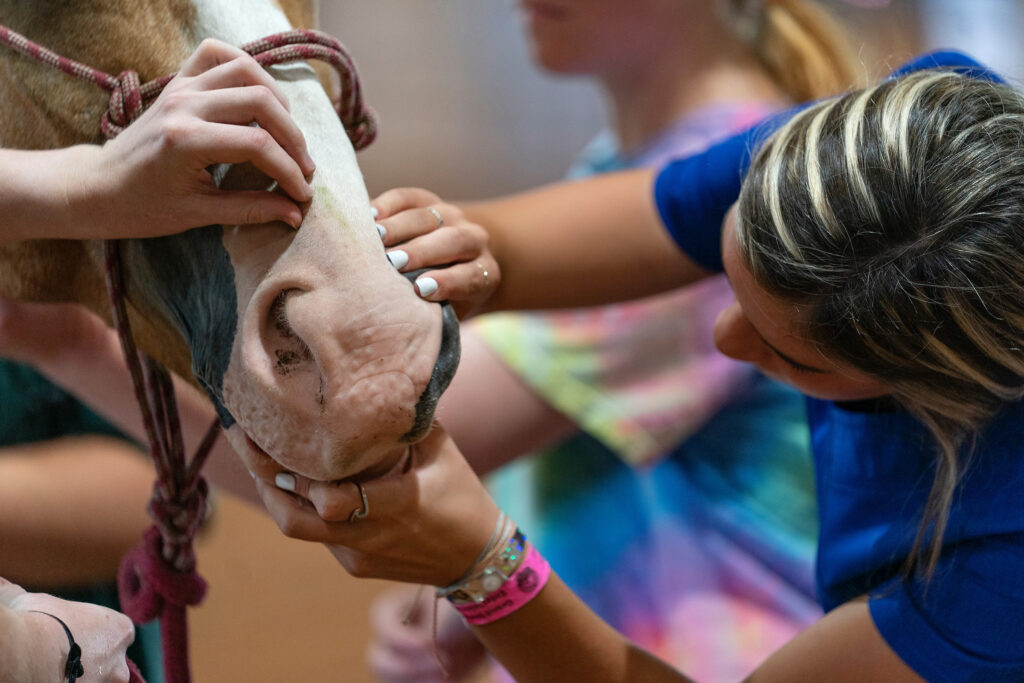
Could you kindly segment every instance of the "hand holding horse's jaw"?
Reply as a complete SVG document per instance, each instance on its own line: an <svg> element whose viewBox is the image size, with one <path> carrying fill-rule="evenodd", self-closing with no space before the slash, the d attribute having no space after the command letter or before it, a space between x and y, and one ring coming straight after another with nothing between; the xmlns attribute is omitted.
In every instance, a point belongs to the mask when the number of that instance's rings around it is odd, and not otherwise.
<svg viewBox="0 0 1024 683"><path fill-rule="evenodd" d="M448 585L459 579L473 563L493 532L500 511L440 424L436 426L424 440L410 447L387 473L372 479L350 479L328 482L312 480L284 471L277 463L255 452L246 460L266 509L286 536L325 544L350 575L440 586ZM352 513L367 512L361 517Z"/></svg>

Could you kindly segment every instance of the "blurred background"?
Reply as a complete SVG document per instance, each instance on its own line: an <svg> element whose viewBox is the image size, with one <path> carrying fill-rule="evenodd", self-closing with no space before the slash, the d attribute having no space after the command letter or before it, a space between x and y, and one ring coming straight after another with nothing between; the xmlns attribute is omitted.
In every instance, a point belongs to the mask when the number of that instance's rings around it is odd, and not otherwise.
<svg viewBox="0 0 1024 683"><path fill-rule="evenodd" d="M513 0L321 0L321 27L346 43L358 63L367 101L380 112L381 136L359 157L371 195L402 184L428 187L447 199L470 199L517 191L560 178L576 153L603 125L598 90L576 80L543 76L532 67ZM365 664L368 604L385 583L350 579L321 547L285 539L264 515L222 495L217 512L200 545L200 568L210 584L207 602L191 616L195 680L256 682L339 681L355 683L372 680ZM1020 85L1024 82L1024 0L831 0L825 3L851 28L864 65L865 79L873 79L922 49L958 47L1001 71Z"/></svg>

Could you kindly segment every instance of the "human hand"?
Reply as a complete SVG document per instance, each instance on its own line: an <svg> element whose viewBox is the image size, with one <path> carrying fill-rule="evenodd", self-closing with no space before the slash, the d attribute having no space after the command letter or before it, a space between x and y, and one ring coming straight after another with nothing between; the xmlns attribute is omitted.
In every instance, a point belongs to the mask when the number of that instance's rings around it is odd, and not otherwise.
<svg viewBox="0 0 1024 683"><path fill-rule="evenodd" d="M81 662L85 675L79 679L83 683L123 683L130 680L125 652L134 640L134 628L130 619L121 613L93 604L63 600L47 594L28 593L18 586L0 578L0 609L7 608L18 619L25 635L19 658L34 674L29 680L65 680L63 673L69 650L67 635L52 615L64 622L81 650Z"/></svg>
<svg viewBox="0 0 1024 683"><path fill-rule="evenodd" d="M297 228L303 219L298 203L312 199L312 189L304 178L315 170L303 136L289 114L287 101L274 80L253 58L232 45L205 39L149 109L117 137L100 148L85 146L76 149L85 157L69 171L68 197L78 237L153 237L211 224L248 224L279 220ZM250 163L275 181L286 195L265 191L225 191L218 189L208 167L223 163Z"/></svg>
<svg viewBox="0 0 1024 683"><path fill-rule="evenodd" d="M401 272L435 268L419 275L415 282L418 294L431 301L450 301L460 319L476 313L497 288L500 281L500 267L489 249L489 236L484 228L467 220L457 206L445 203L436 195L426 190L415 188L400 188L387 191L372 201L371 205L378 211L377 221L386 231L382 237L390 259Z"/></svg>
<svg viewBox="0 0 1024 683"><path fill-rule="evenodd" d="M324 543L339 562L351 575L446 587L462 577L491 538L500 511L442 427L436 425L424 440L412 446L394 467L381 477L357 484L351 480L332 482L313 481L286 471L272 459L250 446L239 453L253 475L260 495L269 513L287 537ZM356 511L364 510L359 486L365 494L369 510L365 518L349 520Z"/></svg>
<svg viewBox="0 0 1024 683"><path fill-rule="evenodd" d="M382 683L439 683L464 680L480 666L485 658L486 650L448 601L435 599L433 590L409 587L396 588L378 597L370 608L371 640L368 650L368 661L375 678ZM434 616L436 608L436 632ZM443 661L443 669L438 657Z"/></svg>

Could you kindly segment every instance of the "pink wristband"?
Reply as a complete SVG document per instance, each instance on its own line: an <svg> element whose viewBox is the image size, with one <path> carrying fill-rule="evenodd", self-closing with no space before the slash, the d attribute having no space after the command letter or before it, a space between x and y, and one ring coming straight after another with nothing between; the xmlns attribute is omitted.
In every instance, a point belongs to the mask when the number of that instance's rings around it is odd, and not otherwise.
<svg viewBox="0 0 1024 683"><path fill-rule="evenodd" d="M550 572L550 566L531 544L525 558L517 569L501 587L491 593L480 603L470 603L456 604L455 607L470 625L482 625L490 623L508 615L521 608L536 596L547 582Z"/></svg>

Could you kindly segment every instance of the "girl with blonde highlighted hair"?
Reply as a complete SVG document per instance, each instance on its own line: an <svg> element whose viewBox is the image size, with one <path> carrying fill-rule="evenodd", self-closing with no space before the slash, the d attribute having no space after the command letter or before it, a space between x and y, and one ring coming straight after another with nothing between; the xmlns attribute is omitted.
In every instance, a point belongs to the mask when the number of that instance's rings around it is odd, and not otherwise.
<svg viewBox="0 0 1024 683"><path fill-rule="evenodd" d="M718 317L714 332L719 350L801 390L807 397L820 525L815 587L826 615L770 655L746 680L759 682L998 682L1024 680L1024 249L1024 98L981 65L958 53L938 53L915 60L878 86L796 109L697 155L675 161L658 171L633 171L557 186L468 209L468 215L487 227L490 242L478 247L497 256L503 281L496 292L474 290L455 272L446 284L450 291L497 309L607 300L679 285L725 270L735 299ZM475 585L474 551L485 546L499 512L443 430L436 428L400 473L362 485L375 513L373 526L346 525L339 513L360 507L351 489L304 481L297 489L322 516L267 483L260 489L278 524L297 537L329 542L350 572L437 585ZM489 623L466 611L478 637L517 680L656 681L691 680L610 630L552 573L544 584ZM384 216L416 203L406 190L376 200ZM515 580L493 591L478 589L473 598L485 608L516 592ZM543 566L527 541L528 568L543 577ZM617 230L631 220L627 237Z"/></svg>

